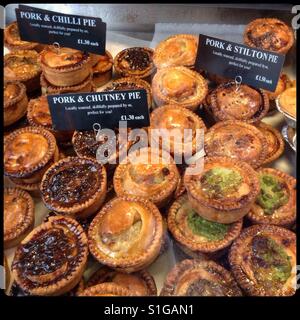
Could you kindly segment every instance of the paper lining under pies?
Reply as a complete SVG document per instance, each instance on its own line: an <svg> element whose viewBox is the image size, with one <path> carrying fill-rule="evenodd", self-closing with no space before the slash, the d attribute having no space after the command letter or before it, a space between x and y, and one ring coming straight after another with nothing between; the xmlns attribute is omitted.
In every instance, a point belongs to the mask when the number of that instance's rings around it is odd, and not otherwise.
<svg viewBox="0 0 300 320"><path fill-rule="evenodd" d="M238 88L236 82L228 82L219 86L211 92L210 100L211 104L211 110L216 121L235 120L244 121L248 123L255 123L264 117L269 112L269 98L265 91L247 86L249 85L241 84Z"/></svg>
<svg viewBox="0 0 300 320"><path fill-rule="evenodd" d="M90 225L88 233L90 251L97 261L119 271L129 273L138 271L143 269L150 265L157 257L161 248L163 233L163 224L161 214L155 205L147 199L141 197L127 196L117 197L105 204Z"/></svg>
<svg viewBox="0 0 300 320"><path fill-rule="evenodd" d="M20 82L15 82L9 81L4 83L4 126L8 126L16 122L20 119L25 115L27 111L28 99L26 93L26 89L25 85Z"/></svg>
<svg viewBox="0 0 300 320"><path fill-rule="evenodd" d="M165 67L184 66L189 68L193 68L195 63L198 47L198 37L194 35L186 34L178 34L169 37L158 44L155 49L153 59L155 65L158 70Z"/></svg>
<svg viewBox="0 0 300 320"><path fill-rule="evenodd" d="M42 72L40 79L42 94L57 94L74 93L78 93L93 92L92 75L91 73L82 83L72 86L65 86L61 87L55 86L49 83L46 79L43 73Z"/></svg>
<svg viewBox="0 0 300 320"><path fill-rule="evenodd" d="M154 162L151 155L151 148L142 148L140 151L140 156L138 160L132 159L130 153L128 156L128 162L123 164L119 164L114 173L114 188L117 195L120 196L125 194L139 196L147 198L160 208L166 205L173 196L179 182L179 173L175 163L171 156L163 150L157 150L159 163L152 163Z"/></svg>
<svg viewBox="0 0 300 320"><path fill-rule="evenodd" d="M245 291L247 295L254 296L290 296L295 294L296 276L296 235L292 232L286 229L271 225L255 225L243 230L240 236L236 239L231 247L229 255L229 261L232 273L241 288Z"/></svg>
<svg viewBox="0 0 300 320"><path fill-rule="evenodd" d="M187 108L193 111L197 110L204 100L208 92L208 88L207 81L198 73L185 67L170 67L159 69L152 79L152 92L155 103L159 106L167 104L177 104Z"/></svg>
<svg viewBox="0 0 300 320"><path fill-rule="evenodd" d="M257 197L260 191L260 186L258 176L252 167L246 163L239 160L226 157L206 157L204 161L204 168L202 172L198 174L189 175L186 173L184 179L184 183L187 190L188 198L190 205L199 215L208 220L216 222L228 224L238 221L249 212Z"/></svg>
<svg viewBox="0 0 300 320"><path fill-rule="evenodd" d="M33 50L17 50L9 53L4 56L4 81L18 81L23 83L26 87L27 94L37 90L40 88L40 82L39 80L41 72L41 68L38 61L39 54Z"/></svg>
<svg viewBox="0 0 300 320"><path fill-rule="evenodd" d="M4 191L4 245L5 249L11 248L15 246L32 230L34 223L34 204L33 200L29 194L25 191L17 188L5 188Z"/></svg>
<svg viewBox="0 0 300 320"><path fill-rule="evenodd" d="M81 51L69 48L57 48L53 46L48 46L41 52L40 57L40 62L43 73L46 80L52 85L59 87L67 87L74 86L80 84L86 80L92 72L92 68L90 64L90 57L88 53L81 52Z"/></svg>
<svg viewBox="0 0 300 320"><path fill-rule="evenodd" d="M38 52L39 52L44 49L44 45L34 42L30 42L21 40L20 37L18 26L17 22L15 21L7 26L4 30L4 46L11 51L24 50L34 50Z"/></svg>
<svg viewBox="0 0 300 320"><path fill-rule="evenodd" d="M236 296L242 296L242 293L235 281L230 272L213 261L203 261L195 259L191 259L187 260L184 260L176 264L166 277L160 296L225 296L229 297Z"/></svg>
<svg viewBox="0 0 300 320"><path fill-rule="evenodd" d="M268 143L267 139L261 131L256 127L254 125L248 124L242 121L232 120L228 120L219 122L211 127L204 136L205 144L205 151L208 156L224 156L246 162L254 168L258 168L265 162L268 157Z"/></svg>
<svg viewBox="0 0 300 320"><path fill-rule="evenodd" d="M12 271L16 281L22 289L32 295L41 295L46 296L61 295L73 289L81 279L83 273L87 262L88 250L87 238L80 224L75 220L69 217L58 216L49 218L48 222L42 224L34 229L21 243L16 250L12 266Z"/></svg>
<svg viewBox="0 0 300 320"><path fill-rule="evenodd" d="M40 182L44 173L58 158L59 154L55 138L48 130L42 128L29 126L13 131L12 133L5 137L4 144L4 174L15 181L16 183L35 184Z"/></svg>
<svg viewBox="0 0 300 320"><path fill-rule="evenodd" d="M64 215L68 215L80 219L84 219L96 212L101 206L105 199L107 188L107 177L105 168L94 159L85 157L67 157L57 162L48 169L43 176L40 188L41 188L42 199L45 205L48 209Z"/></svg>
<svg viewBox="0 0 300 320"><path fill-rule="evenodd" d="M281 171L271 168L262 168L258 170L258 175L260 179L261 191L247 216L250 221L255 224L270 224L285 227L291 227L296 219L296 179L293 177Z"/></svg>
<svg viewBox="0 0 300 320"><path fill-rule="evenodd" d="M244 43L249 46L275 52L277 53L286 54L294 44L294 37L293 30L281 20L273 18L260 18L254 20L246 26L244 33Z"/></svg>
<svg viewBox="0 0 300 320"><path fill-rule="evenodd" d="M153 49L144 47L133 47L131 48L127 48L123 50L116 55L114 59L114 66L115 72L118 76L123 77L134 77L141 78L145 80L150 81L151 76L153 73L155 68L153 62Z"/></svg>

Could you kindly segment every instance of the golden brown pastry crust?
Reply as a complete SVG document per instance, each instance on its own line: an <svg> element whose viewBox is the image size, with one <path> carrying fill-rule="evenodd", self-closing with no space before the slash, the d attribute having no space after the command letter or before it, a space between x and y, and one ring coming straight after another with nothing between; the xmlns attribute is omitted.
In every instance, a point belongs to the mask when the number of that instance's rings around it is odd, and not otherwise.
<svg viewBox="0 0 300 320"><path fill-rule="evenodd" d="M292 87L287 89L278 96L277 100L277 104L282 111L287 114L294 119L296 119L297 109L296 111L297 105L297 98L296 87Z"/></svg>
<svg viewBox="0 0 300 320"><path fill-rule="evenodd" d="M57 162L48 169L44 175L40 186L43 202L47 208L61 214L68 215L80 219L86 218L96 212L101 206L105 199L107 188L107 177L105 168L94 159L85 157L67 157Z"/></svg>
<svg viewBox="0 0 300 320"><path fill-rule="evenodd" d="M113 58L110 52L106 50L106 54L104 56L100 55L97 55L97 60L95 64L93 66L93 84L96 88L102 86L111 80L112 76L113 62Z"/></svg>
<svg viewBox="0 0 300 320"><path fill-rule="evenodd" d="M251 166L244 162L226 157L206 157L204 160L204 169L201 173L192 175L185 174L184 181L190 204L195 211L205 219L221 223L229 224L239 220L248 213L260 191L260 186L257 174ZM208 196L201 186L201 179L206 172L214 168L224 168L232 170L241 176L241 180L236 191L230 191L226 197L222 196L220 198L212 196L213 197Z"/></svg>
<svg viewBox="0 0 300 320"><path fill-rule="evenodd" d="M90 56L86 53L82 52L78 50L67 48L56 48L53 46L48 46L40 53L40 61L41 67L43 71L45 79L51 84L57 87L68 87L76 85L81 84L89 77L92 72L90 62Z"/></svg>
<svg viewBox="0 0 300 320"><path fill-rule="evenodd" d="M33 230L21 243L16 252L12 266L12 271L19 286L25 291L33 295L60 295L69 291L75 287L80 280L84 271L86 265L88 253L87 239L85 233L79 223L75 220L68 217L58 216L49 218L48 222L42 224ZM37 260L34 267L26 263L28 255ZM54 255L53 259L48 259L49 254ZM37 250L36 254L32 253L33 250ZM70 253L66 256L66 250Z"/></svg>
<svg viewBox="0 0 300 320"><path fill-rule="evenodd" d="M24 84L20 82L15 82L9 81L4 83L4 126L8 126L16 122L20 119L26 114L27 110L28 100L26 92L26 88Z"/></svg>
<svg viewBox="0 0 300 320"><path fill-rule="evenodd" d="M189 68L193 68L194 66L198 48L198 37L194 35L186 34L178 34L169 37L158 44L155 49L153 59L155 65L157 69L168 67L179 66L184 66Z"/></svg>
<svg viewBox="0 0 300 320"><path fill-rule="evenodd" d="M163 296L236 296L241 296L242 294L230 272L225 269L213 261L204 261L193 259L189 260L184 260L176 264L167 276L160 295Z"/></svg>
<svg viewBox="0 0 300 320"><path fill-rule="evenodd" d="M118 285L114 283L103 283L90 287L87 288L81 292L80 292L79 296L131 296L132 294L131 292L122 286Z"/></svg>
<svg viewBox="0 0 300 320"><path fill-rule="evenodd" d="M250 211L247 216L250 221L255 224L269 224L276 225L284 227L289 227L295 222L296 218L296 179L293 177L281 171L271 168L262 168L258 170L258 175L268 174L273 176L279 180L284 187L288 194L288 199L287 203L281 206L275 210L272 214L268 215L264 214L264 210L258 203L254 203Z"/></svg>
<svg viewBox="0 0 300 320"><path fill-rule="evenodd" d="M130 273L144 269L154 261L157 257L161 248L163 233L163 227L162 218L159 211L155 205L148 200L144 198L133 196L117 197L105 204L90 225L88 233L90 251L97 261L103 264L122 272Z"/></svg>
<svg viewBox="0 0 300 320"><path fill-rule="evenodd" d="M287 53L294 43L294 35L292 29L282 21L278 19L272 18L260 18L254 20L246 26L244 33L244 43L249 46L284 54Z"/></svg>
<svg viewBox="0 0 300 320"><path fill-rule="evenodd" d="M200 74L185 67L169 67L167 68L159 69L152 79L152 92L155 103L159 106L166 104L177 104L195 111L201 104L204 100L208 92L207 82Z"/></svg>
<svg viewBox="0 0 300 320"><path fill-rule="evenodd" d="M4 245L5 249L11 248L17 245L31 230L33 226L34 222L34 203L32 198L27 192L17 188L5 188L4 191Z"/></svg>
<svg viewBox="0 0 300 320"><path fill-rule="evenodd" d="M280 290L279 290L272 286L268 289L264 288L262 280L257 280L254 274L252 266L253 264L252 257L253 253L253 249L249 248L254 237L259 236L265 236L271 239L283 247L286 253L290 256L290 260L292 267L296 267L296 237L294 233L286 229L271 225L254 225L243 230L243 231L239 238L235 241L231 247L229 255L229 261L233 275L241 288L249 295L254 296L289 296L295 294L295 289L293 288L296 274L293 268L290 276Z"/></svg>

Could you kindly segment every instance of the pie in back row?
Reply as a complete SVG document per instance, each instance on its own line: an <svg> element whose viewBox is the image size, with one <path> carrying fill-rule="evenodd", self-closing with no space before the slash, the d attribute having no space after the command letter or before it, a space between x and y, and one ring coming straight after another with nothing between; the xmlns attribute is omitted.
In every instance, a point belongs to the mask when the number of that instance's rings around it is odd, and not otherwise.
<svg viewBox="0 0 300 320"><path fill-rule="evenodd" d="M173 240L183 258L169 272L164 282L160 295L233 296L242 295L291 296L295 291L296 239L293 231L296 215L296 180L286 173L265 166L281 156L285 147L281 134L274 128L261 121L274 105L275 100L280 101L280 106L296 118L295 85L282 73L275 92L267 92L243 84L237 89L231 80L196 72L194 66L198 38L191 35L175 35L163 41L153 50L149 48L131 48L123 50L113 59L108 52L102 57L67 48L59 48L21 41L15 23L5 28L5 45L12 51L5 56L4 67L5 84L4 91L5 104L4 116L7 132L4 142L4 172L14 186L4 190L4 248L17 247L11 268L14 283L24 294L47 295L111 296L116 295L158 295L154 279L146 269L162 254L169 240ZM183 142L171 140L170 154L163 150L164 145L159 151L160 164L150 164L149 148L141 149L141 163L130 161L126 164L99 163L96 159L96 151L103 142L96 140L93 132L84 131L66 132L53 130L46 94L74 92L89 92L100 86L97 90L146 89L151 113L150 128L182 129L204 129L205 169L197 175L189 175L185 165L176 165L172 158L181 154ZM294 42L293 33L287 25L276 19L257 19L246 27L244 38L247 45L286 54ZM34 227L36 213L33 197L40 197L51 213L40 225ZM89 278L83 276L89 260L99 261L99 270ZM191 153L197 154L197 137L194 132L189 138ZM133 139L124 146L127 151L137 141ZM199 116L199 106L203 106L204 115ZM118 160L119 152L109 156ZM65 154L70 146L71 156ZM115 75L112 81L112 68Z"/></svg>

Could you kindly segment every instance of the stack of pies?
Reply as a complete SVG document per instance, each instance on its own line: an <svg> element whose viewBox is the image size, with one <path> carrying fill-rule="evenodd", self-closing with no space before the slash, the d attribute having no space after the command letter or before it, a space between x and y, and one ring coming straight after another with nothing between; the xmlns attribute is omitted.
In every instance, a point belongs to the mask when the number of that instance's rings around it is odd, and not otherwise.
<svg viewBox="0 0 300 320"><path fill-rule="evenodd" d="M98 87L102 86L111 80L112 76L113 63L113 59L112 56L109 51L106 50L106 51L105 55L102 55L90 54L91 58L92 71L93 75L93 83L94 87Z"/></svg>

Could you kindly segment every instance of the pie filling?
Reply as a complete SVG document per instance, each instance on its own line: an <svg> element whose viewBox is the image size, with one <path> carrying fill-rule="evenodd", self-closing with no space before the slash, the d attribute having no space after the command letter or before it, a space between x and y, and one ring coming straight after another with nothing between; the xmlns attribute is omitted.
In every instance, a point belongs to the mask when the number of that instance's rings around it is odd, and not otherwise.
<svg viewBox="0 0 300 320"><path fill-rule="evenodd" d="M110 86L106 87L104 91L106 92L109 91L128 90L143 89L145 89L136 83L132 82L127 82L127 81L125 82L113 82Z"/></svg>
<svg viewBox="0 0 300 320"><path fill-rule="evenodd" d="M227 295L228 288L222 284L217 282L215 282L205 279L199 279L196 281L191 283L188 287L186 293L187 296L222 296Z"/></svg>
<svg viewBox="0 0 300 320"><path fill-rule="evenodd" d="M4 229L5 234L9 234L11 232L16 231L18 226L21 226L24 220L24 216L27 212L29 208L28 205L27 200L22 197L18 195L5 193L4 196Z"/></svg>
<svg viewBox="0 0 300 320"><path fill-rule="evenodd" d="M149 52L142 48L129 48L131 49L126 49L125 53L120 57L119 62L119 67L122 69L127 70L129 69L134 71L139 70L137 71L142 71L150 67L152 62L152 57L151 57Z"/></svg>
<svg viewBox="0 0 300 320"><path fill-rule="evenodd" d="M42 285L48 285L57 281L73 271L77 264L79 249L73 234L65 232L62 228L54 227L53 228L41 231L37 234L28 242L21 246L19 259L17 263L17 267L20 271L21 276L29 280L27 284L31 287L36 287Z"/></svg>
<svg viewBox="0 0 300 320"><path fill-rule="evenodd" d="M252 240L251 245L251 249L252 253L251 258L252 268L254 276L259 284L268 292L276 292L276 290L280 290L287 281L291 275L292 269L291 259L285 250L283 246L279 244L268 236L261 234L255 236Z"/></svg>
<svg viewBox="0 0 300 320"><path fill-rule="evenodd" d="M61 205L65 207L71 207L76 204L84 202L90 198L92 194L93 196L99 187L99 182L98 174L99 168L97 168L95 164L82 163L80 164L76 164L72 166L66 167L63 168L51 176L47 185L47 192L52 200Z"/></svg>
<svg viewBox="0 0 300 320"><path fill-rule="evenodd" d="M287 46L290 40L290 36L287 27L284 23L278 22L274 23L270 23L262 22L263 23L256 24L254 28L247 32L247 36L251 43L256 47L261 48L272 51L277 51Z"/></svg>
<svg viewBox="0 0 300 320"><path fill-rule="evenodd" d="M45 63L51 68L60 68L72 66L75 66L81 63L82 61L87 59L87 54L83 52L74 49L66 48L61 48L55 49L53 48L43 53L42 59L44 63Z"/></svg>
<svg viewBox="0 0 300 320"><path fill-rule="evenodd" d="M150 246L153 239L153 234L152 227L154 223L153 218L149 212L148 212L138 204L123 201L115 203L106 214L103 219L99 231L99 236L101 240L101 246L103 251L109 256L113 258L120 257L126 257L131 254L138 255L144 253L147 247ZM147 227L144 220L148 218Z"/></svg>
<svg viewBox="0 0 300 320"><path fill-rule="evenodd" d="M260 177L260 182L261 190L256 202L263 210L265 215L273 215L274 211L285 205L289 199L289 194L288 189L286 183L276 178L276 176L269 174L261 174Z"/></svg>
<svg viewBox="0 0 300 320"><path fill-rule="evenodd" d="M17 84L11 83L8 83L4 84L4 108L6 107L7 103L16 98L20 93L20 88Z"/></svg>
<svg viewBox="0 0 300 320"><path fill-rule="evenodd" d="M21 171L25 169L29 169L39 164L43 160L47 153L49 149L49 145L47 139L43 136L39 134L30 132L25 132L27 133L22 133L16 136L12 142L8 145L6 147L4 155L4 159L5 167L9 169L9 171L13 172L17 172Z"/></svg>
<svg viewBox="0 0 300 320"><path fill-rule="evenodd" d="M8 57L5 61L5 74L10 77L16 77L19 75L26 75L27 73L31 74L32 73L36 73L40 71L40 68L35 57L28 56L24 55L23 56L19 55L13 55Z"/></svg>

